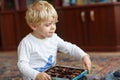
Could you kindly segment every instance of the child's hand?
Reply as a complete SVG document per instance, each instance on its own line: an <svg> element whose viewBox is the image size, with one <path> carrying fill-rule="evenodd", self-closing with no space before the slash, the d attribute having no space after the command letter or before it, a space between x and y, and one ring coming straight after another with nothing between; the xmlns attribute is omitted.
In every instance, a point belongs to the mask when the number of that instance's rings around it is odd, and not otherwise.
<svg viewBox="0 0 120 80"><path fill-rule="evenodd" d="M42 72L38 74L35 80L51 80L51 78L47 73L43 72Z"/></svg>
<svg viewBox="0 0 120 80"><path fill-rule="evenodd" d="M91 61L88 55L87 55L83 57L83 67L86 69L88 69L88 73L92 72L91 71Z"/></svg>

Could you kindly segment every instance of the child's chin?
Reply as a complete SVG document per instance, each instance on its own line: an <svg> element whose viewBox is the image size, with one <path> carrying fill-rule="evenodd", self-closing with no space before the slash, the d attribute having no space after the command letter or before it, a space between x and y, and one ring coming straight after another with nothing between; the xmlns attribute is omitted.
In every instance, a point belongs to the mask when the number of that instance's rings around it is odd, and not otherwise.
<svg viewBox="0 0 120 80"><path fill-rule="evenodd" d="M52 37L54 35L48 35L48 37Z"/></svg>

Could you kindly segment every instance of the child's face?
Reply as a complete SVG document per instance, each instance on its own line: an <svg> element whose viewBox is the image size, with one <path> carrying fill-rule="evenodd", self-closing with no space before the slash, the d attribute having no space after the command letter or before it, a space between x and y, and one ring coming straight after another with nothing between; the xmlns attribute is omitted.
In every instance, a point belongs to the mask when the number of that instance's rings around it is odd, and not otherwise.
<svg viewBox="0 0 120 80"><path fill-rule="evenodd" d="M42 38L50 37L55 33L56 29L56 22L51 21L49 20L50 21L45 21L39 25L35 26L34 25L33 31L34 35L38 37L44 39Z"/></svg>

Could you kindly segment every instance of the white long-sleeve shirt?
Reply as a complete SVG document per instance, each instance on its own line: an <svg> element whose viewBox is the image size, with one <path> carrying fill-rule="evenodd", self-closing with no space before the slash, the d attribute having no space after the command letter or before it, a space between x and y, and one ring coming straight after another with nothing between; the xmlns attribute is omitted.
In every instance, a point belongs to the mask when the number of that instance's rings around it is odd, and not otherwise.
<svg viewBox="0 0 120 80"><path fill-rule="evenodd" d="M36 77L39 72L42 72L48 69L54 65L56 61L57 51L60 51L66 54L68 54L77 58L81 60L83 56L87 55L89 54L87 54L81 49L75 45L65 41L55 34L52 37L43 39L39 39L35 37L30 33L31 34L29 34L25 37L23 39L20 43L18 47L18 62L17 64L20 71L23 75L23 79L26 80L33 80L31 79L35 80Z"/></svg>

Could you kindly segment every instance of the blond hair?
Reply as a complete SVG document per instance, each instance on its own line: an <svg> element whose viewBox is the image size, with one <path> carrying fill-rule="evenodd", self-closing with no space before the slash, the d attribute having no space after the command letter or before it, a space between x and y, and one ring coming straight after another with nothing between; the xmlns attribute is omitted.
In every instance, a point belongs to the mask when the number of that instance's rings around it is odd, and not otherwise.
<svg viewBox="0 0 120 80"><path fill-rule="evenodd" d="M58 18L57 12L56 11L52 5L46 1L42 1L38 0L36 1L27 8L29 9L27 9L25 18L28 25L32 24L37 25L35 24L40 24L44 21L53 19L52 20L56 22L57 22Z"/></svg>

